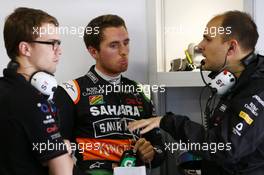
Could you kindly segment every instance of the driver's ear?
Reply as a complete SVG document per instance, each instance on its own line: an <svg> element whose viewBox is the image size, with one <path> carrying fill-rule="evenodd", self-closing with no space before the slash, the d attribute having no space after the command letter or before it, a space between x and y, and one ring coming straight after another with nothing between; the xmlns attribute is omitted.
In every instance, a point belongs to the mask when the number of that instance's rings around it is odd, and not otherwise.
<svg viewBox="0 0 264 175"><path fill-rule="evenodd" d="M97 59L98 55L98 50L95 48L91 46L90 45L87 49L91 56L95 59Z"/></svg>

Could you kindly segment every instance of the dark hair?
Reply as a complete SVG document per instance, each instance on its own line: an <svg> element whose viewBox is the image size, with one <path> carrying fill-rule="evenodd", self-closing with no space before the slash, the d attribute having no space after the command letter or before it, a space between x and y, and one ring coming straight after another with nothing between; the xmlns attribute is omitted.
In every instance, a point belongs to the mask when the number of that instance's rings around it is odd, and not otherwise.
<svg viewBox="0 0 264 175"><path fill-rule="evenodd" d="M233 38L236 39L244 50L254 50L259 36L255 22L253 20L250 15L244 12L238 11L228 11L220 15L217 16L223 17L222 24L223 28L230 27L231 27L231 32L228 36L228 34L223 35L223 41L227 41Z"/></svg>
<svg viewBox="0 0 264 175"><path fill-rule="evenodd" d="M88 25L86 26L85 31L87 31L87 29L91 29L93 30L96 28L98 28L99 32L94 32L90 33L84 32L84 36L83 37L86 47L92 46L93 47L99 51L100 49L100 44L103 39L103 32L105 28L112 27L119 27L123 26L126 30L127 29L124 21L122 18L116 15L108 14L110 15L105 15L99 16L90 21Z"/></svg>
<svg viewBox="0 0 264 175"><path fill-rule="evenodd" d="M31 41L35 39L39 36L39 33L33 31L34 28L38 28L45 23L51 23L55 25L56 26L58 26L58 22L56 18L43 11L38 9L34 9L30 8L21 7L16 9L15 9L13 13L8 16L5 22L4 29L4 39L6 50L8 55L12 61L15 61L17 56L18 56L18 47L20 42L23 41Z"/></svg>

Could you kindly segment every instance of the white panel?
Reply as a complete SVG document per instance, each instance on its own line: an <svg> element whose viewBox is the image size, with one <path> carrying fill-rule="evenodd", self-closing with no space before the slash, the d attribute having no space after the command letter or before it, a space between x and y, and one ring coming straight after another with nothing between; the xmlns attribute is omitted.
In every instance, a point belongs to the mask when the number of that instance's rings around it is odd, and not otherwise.
<svg viewBox="0 0 264 175"><path fill-rule="evenodd" d="M185 58L184 50L187 49L188 44L192 42L199 43L202 38L203 32L206 25L209 20L214 16L220 13L230 10L243 10L243 0L223 0L219 1L205 0L164 0L165 6L165 46L166 70L168 71L170 66L169 65L170 60L177 58Z"/></svg>

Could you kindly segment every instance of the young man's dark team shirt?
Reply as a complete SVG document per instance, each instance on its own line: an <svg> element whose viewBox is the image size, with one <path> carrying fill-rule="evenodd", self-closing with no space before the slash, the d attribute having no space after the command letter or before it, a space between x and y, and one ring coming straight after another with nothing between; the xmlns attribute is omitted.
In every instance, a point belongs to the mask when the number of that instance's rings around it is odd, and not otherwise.
<svg viewBox="0 0 264 175"><path fill-rule="evenodd" d="M37 91L22 75L18 74L13 69L4 69L4 77L0 77L0 136L1 140L0 147L0 175L48 175L48 168L42 165L46 161L66 153L68 152L65 147L59 131L57 110L53 103L47 101L47 96L44 96Z"/></svg>

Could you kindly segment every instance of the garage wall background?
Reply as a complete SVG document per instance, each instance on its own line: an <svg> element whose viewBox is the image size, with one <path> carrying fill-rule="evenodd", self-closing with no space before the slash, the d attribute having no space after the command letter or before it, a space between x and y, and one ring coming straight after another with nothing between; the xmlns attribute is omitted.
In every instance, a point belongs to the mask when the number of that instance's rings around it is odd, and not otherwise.
<svg viewBox="0 0 264 175"><path fill-rule="evenodd" d="M99 0L101 1L93 0L78 0L74 1L66 0L44 0L46 1L38 0L16 0L12 1L8 0L2 0L0 10L0 29L1 33L0 38L0 76L2 76L2 71L9 61L6 52L3 39L3 31L4 21L7 15L9 15L16 8L21 6L41 9L49 13L57 18L61 26L76 27L81 26L85 27L91 19L99 15L112 13L121 16L126 22L130 36L131 41L130 48L130 54L129 69L125 74L131 78L144 83L148 83L148 76L147 71L148 65L146 35L146 14L145 0ZM86 50L82 37L78 35L61 35L62 43L62 52L61 60L56 73L56 76L59 82L75 78L86 73L91 65L94 64L94 60L90 56Z"/></svg>

